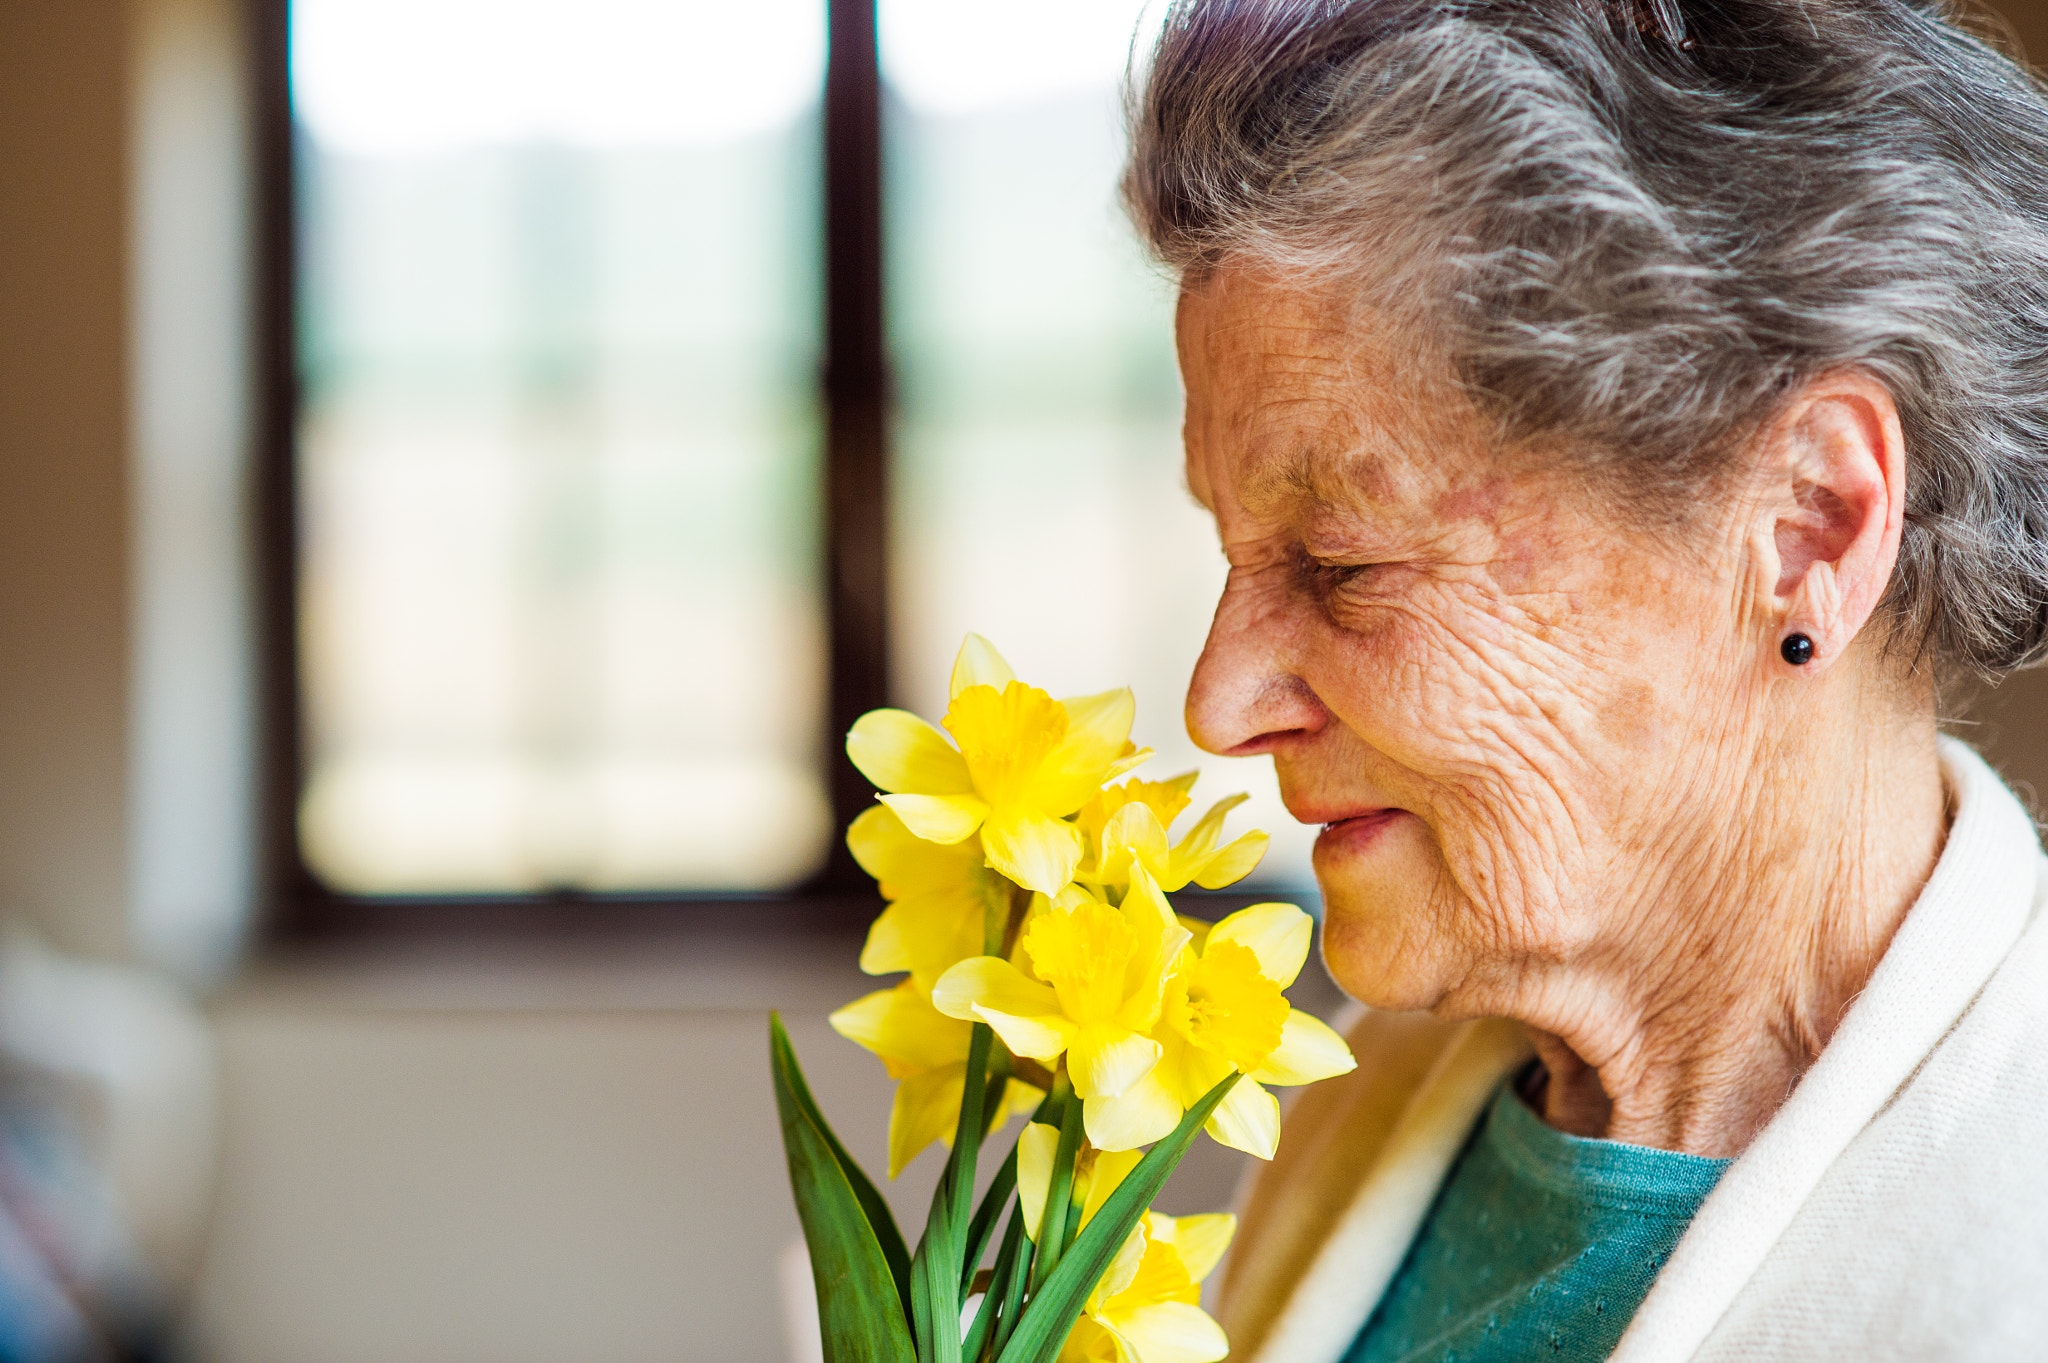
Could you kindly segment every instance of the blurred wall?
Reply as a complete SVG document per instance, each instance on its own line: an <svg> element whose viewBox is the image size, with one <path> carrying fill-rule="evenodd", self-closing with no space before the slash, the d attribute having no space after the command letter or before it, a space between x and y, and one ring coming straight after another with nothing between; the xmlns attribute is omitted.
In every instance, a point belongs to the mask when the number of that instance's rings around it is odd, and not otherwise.
<svg viewBox="0 0 2048 1363"><path fill-rule="evenodd" d="M125 953L128 602L126 545L129 514L127 314L128 294L128 5L119 0L7 0L0 4L0 646L0 913L27 914L56 944L91 955Z"/></svg>

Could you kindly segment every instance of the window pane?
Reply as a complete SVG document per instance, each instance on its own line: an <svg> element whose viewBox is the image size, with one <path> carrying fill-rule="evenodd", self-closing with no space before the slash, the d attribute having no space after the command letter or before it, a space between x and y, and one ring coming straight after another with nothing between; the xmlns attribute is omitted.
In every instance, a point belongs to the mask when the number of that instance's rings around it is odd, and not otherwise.
<svg viewBox="0 0 2048 1363"><path fill-rule="evenodd" d="M1141 14L1134 0L1058 0L1021 9L984 0L882 0L883 69L900 113L890 132L892 327L901 398L893 564L897 687L921 713L942 713L951 657L965 631L986 633L1025 676L1066 694L1130 683L1138 695L1138 740L1160 752L1140 773L1155 778L1201 765L1197 804L1241 789L1254 795L1231 827L1264 826L1275 838L1259 883L1307 887L1310 831L1285 815L1267 759L1220 759L1200 754L1185 736L1181 704L1225 571L1212 524L1183 488L1179 432L1181 400L1172 348L1170 283L1144 260L1114 201L1123 143L1117 88Z"/></svg>
<svg viewBox="0 0 2048 1363"><path fill-rule="evenodd" d="M821 779L822 627L816 590L816 113L824 46L819 0L296 0L293 9L293 95L301 142L301 618L309 768L300 821L307 861L334 888L357 892L762 888L791 884L815 868L831 830Z"/></svg>

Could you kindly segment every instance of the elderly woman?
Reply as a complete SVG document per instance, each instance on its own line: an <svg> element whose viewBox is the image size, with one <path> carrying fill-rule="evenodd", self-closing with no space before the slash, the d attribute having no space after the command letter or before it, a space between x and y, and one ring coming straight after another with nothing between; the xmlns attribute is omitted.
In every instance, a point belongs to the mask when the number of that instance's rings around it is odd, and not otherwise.
<svg viewBox="0 0 2048 1363"><path fill-rule="evenodd" d="M2048 1358L2048 950L2042 853L2030 817L1975 754L1936 733L1940 682L2023 665L2048 642L2048 100L2028 76L1929 2L1852 0L1183 0L1171 14L1137 103L1126 194L1151 245L1179 274L1188 483L1218 524L1230 574L1187 706L1193 734L1216 754L1271 754L1292 813L1315 824L1329 971L1368 1010L1350 1033L1360 1069L1305 1096L1248 1202L1223 1305L1239 1361Z"/></svg>

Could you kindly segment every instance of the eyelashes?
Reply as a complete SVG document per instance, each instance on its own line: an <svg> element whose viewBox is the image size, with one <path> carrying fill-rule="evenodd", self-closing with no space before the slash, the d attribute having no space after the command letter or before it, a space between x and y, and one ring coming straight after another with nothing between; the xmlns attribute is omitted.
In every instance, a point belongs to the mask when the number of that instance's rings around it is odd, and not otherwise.
<svg viewBox="0 0 2048 1363"><path fill-rule="evenodd" d="M1334 561L1316 556L1297 545L1292 554L1295 579L1311 594L1319 600L1326 600L1344 587L1357 581L1379 565L1372 563L1357 563Z"/></svg>

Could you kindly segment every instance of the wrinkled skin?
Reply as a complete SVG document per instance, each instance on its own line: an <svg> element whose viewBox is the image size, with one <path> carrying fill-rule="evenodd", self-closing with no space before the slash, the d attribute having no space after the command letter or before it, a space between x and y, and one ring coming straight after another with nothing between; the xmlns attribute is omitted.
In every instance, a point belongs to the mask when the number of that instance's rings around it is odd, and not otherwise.
<svg viewBox="0 0 2048 1363"><path fill-rule="evenodd" d="M1566 1130L1719 1156L1742 1149L1827 1039L1931 869L1946 828L1930 680L1883 646L1874 612L1896 560L1905 464L1897 417L1882 386L1855 371L1815 379L1745 446L1733 484L1675 527L1631 512L1552 453L1504 450L1424 348L1326 293L1226 268L1184 288L1179 317L1189 488L1214 514L1231 571L1187 701L1190 732L1212 753L1271 753L1291 813L1324 829L1314 859L1326 906L1325 959L1345 990L1375 1006L1522 1020L1546 1063L1545 1117ZM1778 645L1795 628L1816 640L1814 663L1788 666Z"/></svg>

